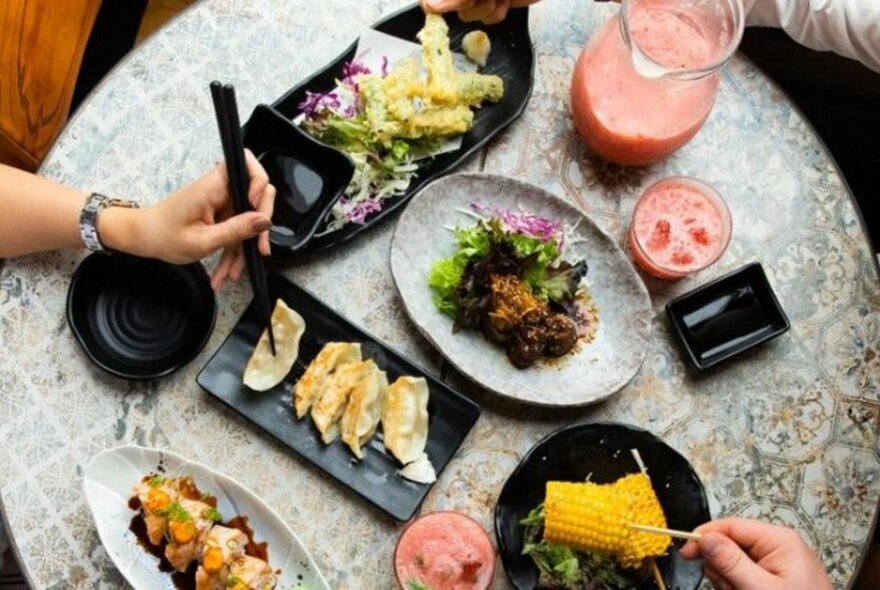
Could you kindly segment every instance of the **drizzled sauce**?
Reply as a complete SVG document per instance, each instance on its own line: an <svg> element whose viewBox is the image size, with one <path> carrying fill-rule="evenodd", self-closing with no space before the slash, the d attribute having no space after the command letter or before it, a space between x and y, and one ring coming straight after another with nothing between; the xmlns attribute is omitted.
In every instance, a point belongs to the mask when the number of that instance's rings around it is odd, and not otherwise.
<svg viewBox="0 0 880 590"><path fill-rule="evenodd" d="M141 510L143 505L136 495L130 498L128 502L129 508L137 512L130 521L129 529L137 540L139 545L149 554L157 559L157 567L160 572L169 573L174 587L178 590L196 590L195 576L199 564L198 560L194 560L185 572L178 572L164 555L168 540L163 538L159 545L153 545L149 539L146 523ZM254 539L254 532L249 525L249 521L247 516L240 515L218 525L237 529L246 535L248 541L245 547L245 554L269 562L268 542L257 543ZM201 501L215 508L217 507L217 499L200 491L192 479L186 478L182 483L179 489L182 496L188 499ZM142 481L148 481L151 476L145 476Z"/></svg>

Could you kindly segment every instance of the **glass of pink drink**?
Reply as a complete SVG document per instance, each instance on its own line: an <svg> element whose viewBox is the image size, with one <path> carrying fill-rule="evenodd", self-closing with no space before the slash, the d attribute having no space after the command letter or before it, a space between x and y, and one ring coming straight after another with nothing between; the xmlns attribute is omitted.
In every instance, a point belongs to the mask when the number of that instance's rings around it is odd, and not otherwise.
<svg viewBox="0 0 880 590"><path fill-rule="evenodd" d="M570 107L576 128L586 145L604 159L624 165L643 165L663 159L681 147L699 131L712 109L719 82L719 71L734 53L742 37L744 18L741 0L623 0L620 13L604 24L583 49L574 70L570 94Z"/></svg>
<svg viewBox="0 0 880 590"><path fill-rule="evenodd" d="M677 279L705 268L717 261L728 246L732 231L732 221L728 207L718 192L710 186L698 180L687 177L671 177L653 184L640 196L633 213L629 234L631 252L637 264L651 275L663 279Z"/></svg>

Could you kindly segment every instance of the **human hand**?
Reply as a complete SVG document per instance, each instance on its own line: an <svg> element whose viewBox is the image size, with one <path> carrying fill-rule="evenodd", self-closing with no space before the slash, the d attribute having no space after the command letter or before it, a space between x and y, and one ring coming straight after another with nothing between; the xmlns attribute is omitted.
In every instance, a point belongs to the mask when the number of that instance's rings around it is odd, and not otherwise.
<svg viewBox="0 0 880 590"><path fill-rule="evenodd" d="M259 251L265 256L270 253L268 230L271 226L271 218L276 192L264 170L250 150L245 150L250 184L247 198L256 211L235 215L229 191L229 181L225 165L219 163L210 172L151 206L142 210L111 208L104 209L99 219L101 237L109 247L141 256L156 258L175 264L183 264L200 260L220 248L224 249L221 259L212 273L211 286L217 291L227 278L237 282L246 266L240 241L258 236Z"/></svg>
<svg viewBox="0 0 880 590"><path fill-rule="evenodd" d="M504 21L510 8L526 6L536 3L540 0L421 0L422 7L426 12L435 13L443 13L453 11L457 11L460 18L463 22L481 21L486 24L495 24Z"/></svg>
<svg viewBox="0 0 880 590"><path fill-rule="evenodd" d="M758 521L738 518L726 518L706 523L695 530L703 536L699 541L690 541L681 548L681 555L686 559L704 558L707 576L717 590L801 590L807 588L814 590L832 590L832 585L820 560L795 530Z"/></svg>

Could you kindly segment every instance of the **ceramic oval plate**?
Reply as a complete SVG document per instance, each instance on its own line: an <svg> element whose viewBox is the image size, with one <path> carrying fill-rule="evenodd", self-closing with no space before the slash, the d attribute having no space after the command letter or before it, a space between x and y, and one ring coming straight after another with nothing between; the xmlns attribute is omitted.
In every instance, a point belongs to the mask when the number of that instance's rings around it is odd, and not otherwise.
<svg viewBox="0 0 880 590"><path fill-rule="evenodd" d="M623 424L607 423L589 423L569 426L553 432L533 447L520 462L503 487L497 502L495 514L495 530L501 559L510 583L519 590L532 590L538 582L538 570L530 556L522 554L524 528L520 521L544 499L547 481L592 481L599 484L610 483L628 474L640 472L630 451L637 450L646 467L670 529L691 530L711 519L704 488L698 476L685 458L650 432ZM667 553L656 560L667 589L695 590L703 578L702 560L686 561L679 555L680 541L676 541ZM657 587L649 577L631 590L651 590Z"/></svg>
<svg viewBox="0 0 880 590"><path fill-rule="evenodd" d="M309 554L296 535L274 510L252 492L234 480L205 466L168 451L134 446L123 446L104 451L95 456L84 469L84 492L102 543L119 571L136 590L175 589L170 574L159 571L157 559L145 551L129 528L134 512L128 505L133 486L146 474L160 473L167 477L191 476L202 491L216 496L221 514L247 516L256 541L268 543L269 562L273 569L281 571L277 588L286 590L300 584L311 590L330 590L328 585Z"/></svg>
<svg viewBox="0 0 880 590"><path fill-rule="evenodd" d="M646 287L621 249L587 216L574 207L541 188L515 179L480 173L463 173L436 180L418 194L403 213L395 230L391 247L391 271L409 316L419 329L457 369L482 386L496 393L525 402L547 406L573 406L593 403L613 395L633 378L645 359L650 342L653 311ZM427 280L432 263L454 253L455 247L452 227L473 225L474 219L463 213L475 202L513 211L522 210L559 221L572 229L569 259L584 258L590 268L584 281L599 311L599 327L592 342L582 344L574 351L550 362L540 362L527 369L517 369L511 364L502 348L491 343L476 331L462 330L453 334L453 320L435 307Z"/></svg>

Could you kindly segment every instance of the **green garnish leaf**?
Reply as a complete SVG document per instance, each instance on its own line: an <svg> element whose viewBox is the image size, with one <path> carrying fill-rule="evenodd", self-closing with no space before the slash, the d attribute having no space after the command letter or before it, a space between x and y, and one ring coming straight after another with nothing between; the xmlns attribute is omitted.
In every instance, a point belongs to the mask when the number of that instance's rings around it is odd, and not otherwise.
<svg viewBox="0 0 880 590"><path fill-rule="evenodd" d="M431 590L430 587L420 581L413 579L411 579L406 582L407 590Z"/></svg>
<svg viewBox="0 0 880 590"><path fill-rule="evenodd" d="M202 516L206 519L216 522L221 522L223 519L222 515L218 509L213 507L209 507L203 511Z"/></svg>
<svg viewBox="0 0 880 590"><path fill-rule="evenodd" d="M530 511L528 515L523 519L519 523L527 527L543 526L545 515L543 502Z"/></svg>
<svg viewBox="0 0 880 590"><path fill-rule="evenodd" d="M148 481L148 485L153 488L156 488L162 485L166 480L164 477L158 474L154 474Z"/></svg>
<svg viewBox="0 0 880 590"><path fill-rule="evenodd" d="M238 584L243 583L243 580L235 574L230 574L227 578L225 582L226 587L230 588Z"/></svg>
<svg viewBox="0 0 880 590"><path fill-rule="evenodd" d="M182 505L177 502L175 502L155 512L159 515L167 517L170 521L177 522L186 522L192 519L190 514Z"/></svg>

